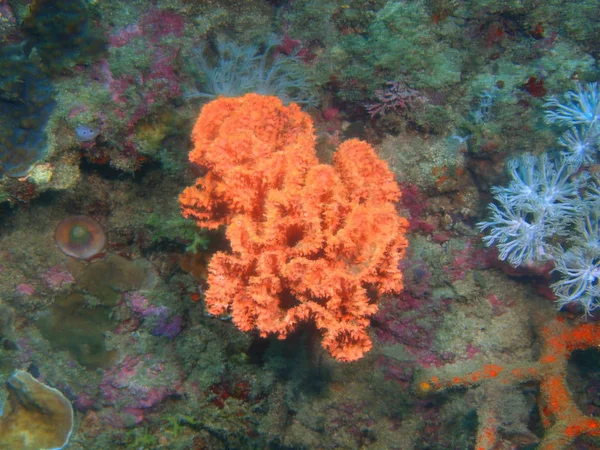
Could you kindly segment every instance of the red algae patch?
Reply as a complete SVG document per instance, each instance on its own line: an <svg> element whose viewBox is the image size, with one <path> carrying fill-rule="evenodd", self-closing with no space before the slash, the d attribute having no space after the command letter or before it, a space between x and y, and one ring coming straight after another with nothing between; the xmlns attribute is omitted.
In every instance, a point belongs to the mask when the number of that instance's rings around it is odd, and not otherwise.
<svg viewBox="0 0 600 450"><path fill-rule="evenodd" d="M99 223L89 217L80 215L70 217L63 220L59 223L55 231L55 241L60 250L67 255L78 259L87 260L102 252L106 243L106 237L102 228Z"/></svg>

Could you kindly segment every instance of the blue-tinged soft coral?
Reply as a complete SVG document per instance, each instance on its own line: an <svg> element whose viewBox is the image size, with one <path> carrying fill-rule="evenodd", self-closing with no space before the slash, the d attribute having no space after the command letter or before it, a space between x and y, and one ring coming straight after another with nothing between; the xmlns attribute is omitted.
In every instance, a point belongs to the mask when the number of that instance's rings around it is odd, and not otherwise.
<svg viewBox="0 0 600 450"><path fill-rule="evenodd" d="M550 97L544 106L549 109L546 112L546 121L549 123L558 123L570 126L572 127L576 125L597 126L600 121L600 95L598 89L598 82L584 84L578 83L575 90L566 92L563 101L555 97Z"/></svg>
<svg viewBox="0 0 600 450"><path fill-rule="evenodd" d="M106 41L93 19L96 12L95 2L90 2L83 0L32 0L28 7L27 12L20 27L26 36L25 47L28 51L33 51L41 61L45 70L51 73L57 73L78 63L88 63L105 51Z"/></svg>
<svg viewBox="0 0 600 450"><path fill-rule="evenodd" d="M547 123L565 125L570 127L559 140L559 144L565 148L564 155L574 164L581 164L590 165L597 161L598 142L600 138L600 94L597 82L584 84L578 83L575 90L566 92L562 102L556 97L550 97L544 106L546 107L545 119Z"/></svg>
<svg viewBox="0 0 600 450"><path fill-rule="evenodd" d="M551 285L560 307L570 304L580 305L587 315L600 305L600 234L598 230L598 214L599 192L596 176L586 168L595 162L600 130L600 106L597 82L584 85L578 84L575 91L566 92L563 103L553 96L547 101L546 122L567 125L571 127L558 142L567 149L558 160L553 162L548 153L537 157L526 155L509 163L510 181L507 187L493 187L495 203L490 204L491 219L478 223L480 230L489 232L484 241L488 246L497 245L500 260L507 260L513 266L530 265L551 261L555 266L554 271L561 278Z"/></svg>
<svg viewBox="0 0 600 450"><path fill-rule="evenodd" d="M20 20L20 32L13 31L2 43L0 50L2 69L0 73L0 147L0 174L12 177L22 177L28 174L34 164L46 157L49 150L46 128L55 107L55 88L50 77L78 62L89 62L103 51L104 43L92 24L92 6L83 0L69 1L56 1L36 0L29 3ZM12 21L10 7L4 5L0 15L0 19Z"/></svg>
<svg viewBox="0 0 600 450"><path fill-rule="evenodd" d="M540 157L525 155L521 158L512 160L509 164L511 180L507 187L496 187L492 190L495 196L496 204L490 204L491 218L478 224L480 230L490 232L484 239L487 246L496 245L500 251L499 258L508 261L514 266L547 260L551 253L551 238L565 234L568 226L572 221L577 208L578 185L570 181L570 177L575 173L576 167L570 166L564 159L553 163L546 154Z"/></svg>
<svg viewBox="0 0 600 450"><path fill-rule="evenodd" d="M0 176L19 177L26 175L34 164L45 157L47 149L46 125L55 105L54 96L54 89L48 77L22 53L20 46L11 45L0 48L0 58L2 62L0 77Z"/></svg>
<svg viewBox="0 0 600 450"><path fill-rule="evenodd" d="M293 102L303 104L313 104L317 101L314 91L315 87L308 77L308 71L295 48L289 54L285 54L281 39L271 36L263 46L251 45L241 45L221 38L216 41L213 63L208 56L207 45L201 45L196 49L194 61L197 65L203 81L198 83L201 87L192 87L186 94L186 98L204 98L213 99L219 96L233 97L252 92L264 95L273 95L278 97L286 103Z"/></svg>
<svg viewBox="0 0 600 450"><path fill-rule="evenodd" d="M559 307L572 303L581 304L586 314L590 313L600 306L600 253L597 248L589 248L577 246L567 250L561 250L555 259L555 270L562 278L551 286L557 296Z"/></svg>

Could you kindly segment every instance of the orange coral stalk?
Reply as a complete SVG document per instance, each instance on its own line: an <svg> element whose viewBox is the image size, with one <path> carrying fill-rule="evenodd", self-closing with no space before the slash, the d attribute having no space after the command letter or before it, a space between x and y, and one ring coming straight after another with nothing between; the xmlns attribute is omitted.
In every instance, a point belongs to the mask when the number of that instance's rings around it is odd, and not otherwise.
<svg viewBox="0 0 600 450"><path fill-rule="evenodd" d="M322 344L334 358L344 362L359 359L372 345L366 329L377 307L367 290L374 287L381 292L399 292L402 288L402 276L397 266L407 245L404 233L408 222L397 215L394 204L400 197L400 192L389 169L368 144L354 139L342 144L336 153L333 166L318 163L314 148L315 140L311 118L295 105L285 106L275 97L248 94L240 98L215 100L203 108L192 134L194 145L189 159L209 170L206 176L184 191L179 198L183 214L194 219L200 226L213 228L225 223L232 253L218 252L210 262L206 306L211 315L231 311L233 322L243 331L257 329L262 336L273 334L283 339L302 322L314 321L323 334Z"/></svg>
<svg viewBox="0 0 600 450"><path fill-rule="evenodd" d="M526 381L537 381L540 385L540 395L538 401L541 420L546 432L538 448L546 450L557 450L566 449L578 437L583 435L600 439L600 419L586 416L578 408L566 382L567 364L573 351L600 346L600 323L589 323L571 327L557 319L549 324L542 330L543 338L543 348L539 360L512 364L503 368L495 365L487 365L481 370L472 371L468 370L462 371L453 365L447 366L448 374L437 373L429 379L417 380L417 386L423 394L457 387L484 388L487 392L500 391L506 387L519 385ZM495 449L494 442L500 438L495 427L482 424L478 433L478 449L489 450ZM490 409L500 409L498 405L482 402L479 413L484 416L488 415ZM494 398L499 404L503 400Z"/></svg>

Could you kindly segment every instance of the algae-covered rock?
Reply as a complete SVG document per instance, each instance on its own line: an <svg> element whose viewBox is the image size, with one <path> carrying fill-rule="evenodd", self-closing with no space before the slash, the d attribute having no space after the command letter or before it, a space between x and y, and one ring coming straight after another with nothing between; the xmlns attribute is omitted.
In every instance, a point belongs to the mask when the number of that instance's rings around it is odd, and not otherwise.
<svg viewBox="0 0 600 450"><path fill-rule="evenodd" d="M7 380L8 397L3 409L3 413L0 417L0 450L37 450L62 449L67 443L72 431L74 419L72 404L61 392L38 381L26 372L18 370Z"/></svg>

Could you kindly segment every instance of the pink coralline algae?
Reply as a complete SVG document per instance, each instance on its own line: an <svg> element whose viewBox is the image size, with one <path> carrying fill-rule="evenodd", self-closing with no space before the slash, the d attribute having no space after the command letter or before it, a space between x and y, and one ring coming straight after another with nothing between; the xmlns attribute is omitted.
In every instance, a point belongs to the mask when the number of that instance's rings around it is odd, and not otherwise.
<svg viewBox="0 0 600 450"><path fill-rule="evenodd" d="M380 341L389 344L402 344L420 366L437 366L450 361L451 355L438 352L434 349L435 330L442 323L444 314L448 309L450 301L445 299L419 298L414 297L410 292L406 291L397 296L381 302L380 309L375 317L376 333Z"/></svg>
<svg viewBox="0 0 600 450"><path fill-rule="evenodd" d="M134 74L127 74L114 79L110 73L110 88L115 115L121 118L126 126L126 136L123 145L126 151L135 152L135 127L138 122L150 113L153 106L181 96L179 75L175 72L175 59L177 54L177 50L156 48L148 50L153 52L153 60L147 72ZM133 86L138 94L136 107L132 110L130 91Z"/></svg>
<svg viewBox="0 0 600 450"><path fill-rule="evenodd" d="M140 27L137 23L134 23L122 28L117 30L109 36L109 42L112 47L118 48L124 46L128 43L134 38L142 36L142 31Z"/></svg>
<svg viewBox="0 0 600 450"><path fill-rule="evenodd" d="M114 57L109 56L92 64L89 75L91 80L90 88L108 91L101 104L96 104L94 109L103 111L98 114L98 130L102 135L99 143L94 140L86 142L86 156L92 161L103 163L116 159L122 159L121 163L111 162L119 165L128 160L134 170L145 160L144 151L140 146L149 129L145 122L149 116L160 115L171 117L175 107L163 108L171 100L182 97L181 86L182 78L178 69L185 24L183 17L169 10L151 8L148 12L126 26L111 30L109 38L110 48L134 54L141 60L148 62L142 66L120 60L117 62ZM102 156L103 148L113 146L119 150L118 156ZM151 122L156 122L156 116Z"/></svg>
<svg viewBox="0 0 600 450"><path fill-rule="evenodd" d="M408 259L403 261L402 265L405 275L405 291L400 294L383 299L380 303L380 307L373 320L376 334L379 341L385 345L402 345L410 357L406 360L398 360L382 355L377 362L385 377L407 387L410 385L416 371L424 367L439 366L453 361L455 357L452 353L436 349L435 342L435 331L443 321L444 314L448 311L450 300L441 298L432 298L430 282L431 274L425 262L409 255Z"/></svg>
<svg viewBox="0 0 600 450"><path fill-rule="evenodd" d="M149 312L150 304L146 297L139 292L135 291L124 294L126 295L123 297L133 312L141 316L144 316L153 312Z"/></svg>
<svg viewBox="0 0 600 450"><path fill-rule="evenodd" d="M476 239L466 239L463 250L454 250L454 259L452 263L444 268L444 273L452 282L463 279L468 272L476 269L480 270L489 268L495 263L493 256L493 252L486 248L479 246Z"/></svg>
<svg viewBox="0 0 600 450"><path fill-rule="evenodd" d="M50 268L45 272L41 276L46 285L52 289L56 291L64 288L74 283L74 279L70 272L65 269L63 265L57 265Z"/></svg>
<svg viewBox="0 0 600 450"><path fill-rule="evenodd" d="M34 286L24 283L20 283L22 284L18 284L15 288L15 292L20 295L23 296L30 296L35 294L36 292Z"/></svg>
<svg viewBox="0 0 600 450"><path fill-rule="evenodd" d="M509 312L510 308L515 305L515 300L511 298L504 299L503 296L498 296L494 294L487 295L487 298L492 308L492 312L494 316L499 316Z"/></svg>
<svg viewBox="0 0 600 450"><path fill-rule="evenodd" d="M171 367L167 370L164 363L151 355L130 356L117 365L106 372L100 386L104 406L110 409L103 412L104 420L114 427L121 428L133 423L138 424L144 419L148 409L158 406L168 398L180 396L183 390L182 383L182 375L179 370L175 370Z"/></svg>
<svg viewBox="0 0 600 450"><path fill-rule="evenodd" d="M83 394L78 395L73 402L73 406L74 406L76 410L83 412L89 411L97 406L94 398L90 394L86 393L81 393Z"/></svg>
<svg viewBox="0 0 600 450"><path fill-rule="evenodd" d="M148 35L152 42L156 43L165 37L171 35L175 37L182 37L185 26L185 20L182 16L172 11L164 9L159 9L153 8L140 19L140 27L145 35Z"/></svg>
<svg viewBox="0 0 600 450"><path fill-rule="evenodd" d="M156 43L166 36L171 35L178 37L182 37L185 26L185 22L183 17L171 11L153 8L149 12L142 16L138 22L113 31L109 38L110 45L114 47L121 47L126 45L132 40L137 37L147 37L152 43Z"/></svg>
<svg viewBox="0 0 600 450"><path fill-rule="evenodd" d="M409 231L421 231L427 234L434 232L434 227L423 220L428 204L428 200L426 194L420 190L417 185L408 183L401 183L400 187L403 194L401 200L402 207L409 211Z"/></svg>

